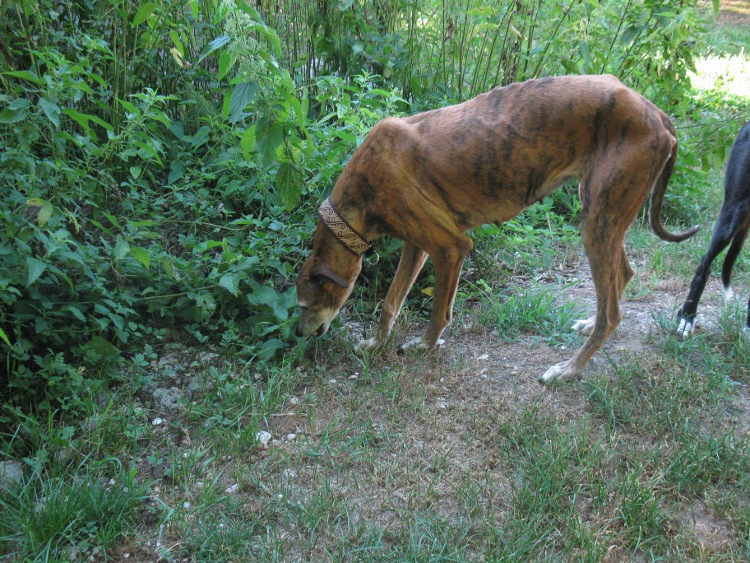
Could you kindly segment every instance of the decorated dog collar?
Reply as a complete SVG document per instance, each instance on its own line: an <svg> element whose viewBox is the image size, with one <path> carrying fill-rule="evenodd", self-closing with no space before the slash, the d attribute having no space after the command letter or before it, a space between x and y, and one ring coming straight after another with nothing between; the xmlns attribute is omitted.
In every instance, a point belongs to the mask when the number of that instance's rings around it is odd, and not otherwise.
<svg viewBox="0 0 750 563"><path fill-rule="evenodd" d="M334 207L330 196L322 203L318 209L318 214L320 218L333 235L350 251L359 257L366 254L372 250L371 245L344 220Z"/></svg>

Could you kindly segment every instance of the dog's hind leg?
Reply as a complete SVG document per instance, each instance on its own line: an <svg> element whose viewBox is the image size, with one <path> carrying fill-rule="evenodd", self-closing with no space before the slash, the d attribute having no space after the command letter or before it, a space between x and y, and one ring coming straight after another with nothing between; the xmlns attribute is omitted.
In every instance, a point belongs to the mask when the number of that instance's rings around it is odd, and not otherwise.
<svg viewBox="0 0 750 563"><path fill-rule="evenodd" d="M628 260L624 247L622 249L622 258L620 261L620 279L617 285L618 295L619 295L618 300L621 301L625 286L634 277L634 272ZM596 319L596 314L586 319L576 320L571 329L582 335L589 336L593 330Z"/></svg>
<svg viewBox="0 0 750 563"><path fill-rule="evenodd" d="M359 345L360 349L369 349L374 348L385 343L399 314L408 293L426 261L427 253L410 242L404 241L400 260L392 283L388 291L382 308L379 326L376 335L370 339L362 341Z"/></svg>
<svg viewBox="0 0 750 563"><path fill-rule="evenodd" d="M722 280L726 298L730 299L732 295L731 284L731 275L733 267L742 249L743 245L747 238L750 230L750 212L746 212L745 217L747 224L736 234L728 251L722 269ZM750 335L750 298L749 298L746 324L743 330L745 334Z"/></svg>
<svg viewBox="0 0 750 563"><path fill-rule="evenodd" d="M732 244L727 252L722 268L722 281L725 294L728 300L732 298L731 281L731 276L734 265L741 251L750 229L750 209L748 209L747 216L748 225L737 231L732 240Z"/></svg>
<svg viewBox="0 0 750 563"><path fill-rule="evenodd" d="M632 276L632 270L629 265L620 240L615 246L616 250L609 253L611 257L603 260L599 257L605 247L600 244L586 244L586 236L584 240L591 267L592 275L596 289L597 305L596 314L593 318L594 322L586 327L588 331L588 339L570 360L553 365L540 378L540 382L546 383L555 380L562 381L579 377L583 368L620 322L622 317L619 302L622 290Z"/></svg>
<svg viewBox="0 0 750 563"><path fill-rule="evenodd" d="M735 210L724 205L717 219L708 250L702 259L693 278L686 300L677 315L680 321L677 331L684 337L691 335L694 330L695 319L699 302L709 277L713 260L735 239L724 262L723 275L725 292L729 292L729 282L731 270L742 245L743 240L747 233L747 228L743 234L737 232L735 217Z"/></svg>
<svg viewBox="0 0 750 563"><path fill-rule="evenodd" d="M583 245L589 262L596 293L597 308L595 316L582 322L589 338L570 360L553 365L540 378L541 382L578 378L587 363L621 321L620 301L625 287L634 275L623 246L625 234L643 204L661 169L655 167L650 170L631 165L630 158L642 163L641 146L634 146L632 151L621 150L615 154L602 154L600 162L606 164L593 171L590 177L581 179L582 220L581 229ZM617 170L610 165L613 160L619 164Z"/></svg>

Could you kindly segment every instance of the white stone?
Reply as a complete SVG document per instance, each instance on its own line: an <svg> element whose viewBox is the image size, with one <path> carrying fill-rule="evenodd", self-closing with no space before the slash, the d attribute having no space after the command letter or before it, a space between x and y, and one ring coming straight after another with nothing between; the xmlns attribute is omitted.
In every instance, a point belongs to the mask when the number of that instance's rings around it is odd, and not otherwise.
<svg viewBox="0 0 750 563"><path fill-rule="evenodd" d="M266 431L260 431L256 433L256 438L262 447L267 448L270 443L273 439L272 434Z"/></svg>

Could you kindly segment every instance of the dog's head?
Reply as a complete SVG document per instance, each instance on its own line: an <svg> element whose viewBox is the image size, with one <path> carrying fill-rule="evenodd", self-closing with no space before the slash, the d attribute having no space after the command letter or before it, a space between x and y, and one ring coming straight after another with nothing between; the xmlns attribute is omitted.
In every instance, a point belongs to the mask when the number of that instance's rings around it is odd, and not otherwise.
<svg viewBox="0 0 750 563"><path fill-rule="evenodd" d="M300 311L299 323L296 331L298 336L322 335L326 333L331 323L352 291L358 271L347 280L334 273L328 264L320 258L314 255L303 264L297 282L297 301Z"/></svg>

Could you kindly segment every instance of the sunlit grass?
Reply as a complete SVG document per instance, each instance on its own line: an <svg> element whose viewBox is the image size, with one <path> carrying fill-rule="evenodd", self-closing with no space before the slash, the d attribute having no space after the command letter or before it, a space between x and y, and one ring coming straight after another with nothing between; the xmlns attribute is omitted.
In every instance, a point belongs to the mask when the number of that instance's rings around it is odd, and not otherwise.
<svg viewBox="0 0 750 563"><path fill-rule="evenodd" d="M745 98L750 97L750 55L743 50L739 55L708 55L697 60L695 73L691 73L691 79L693 87L699 90L720 90L734 96Z"/></svg>

